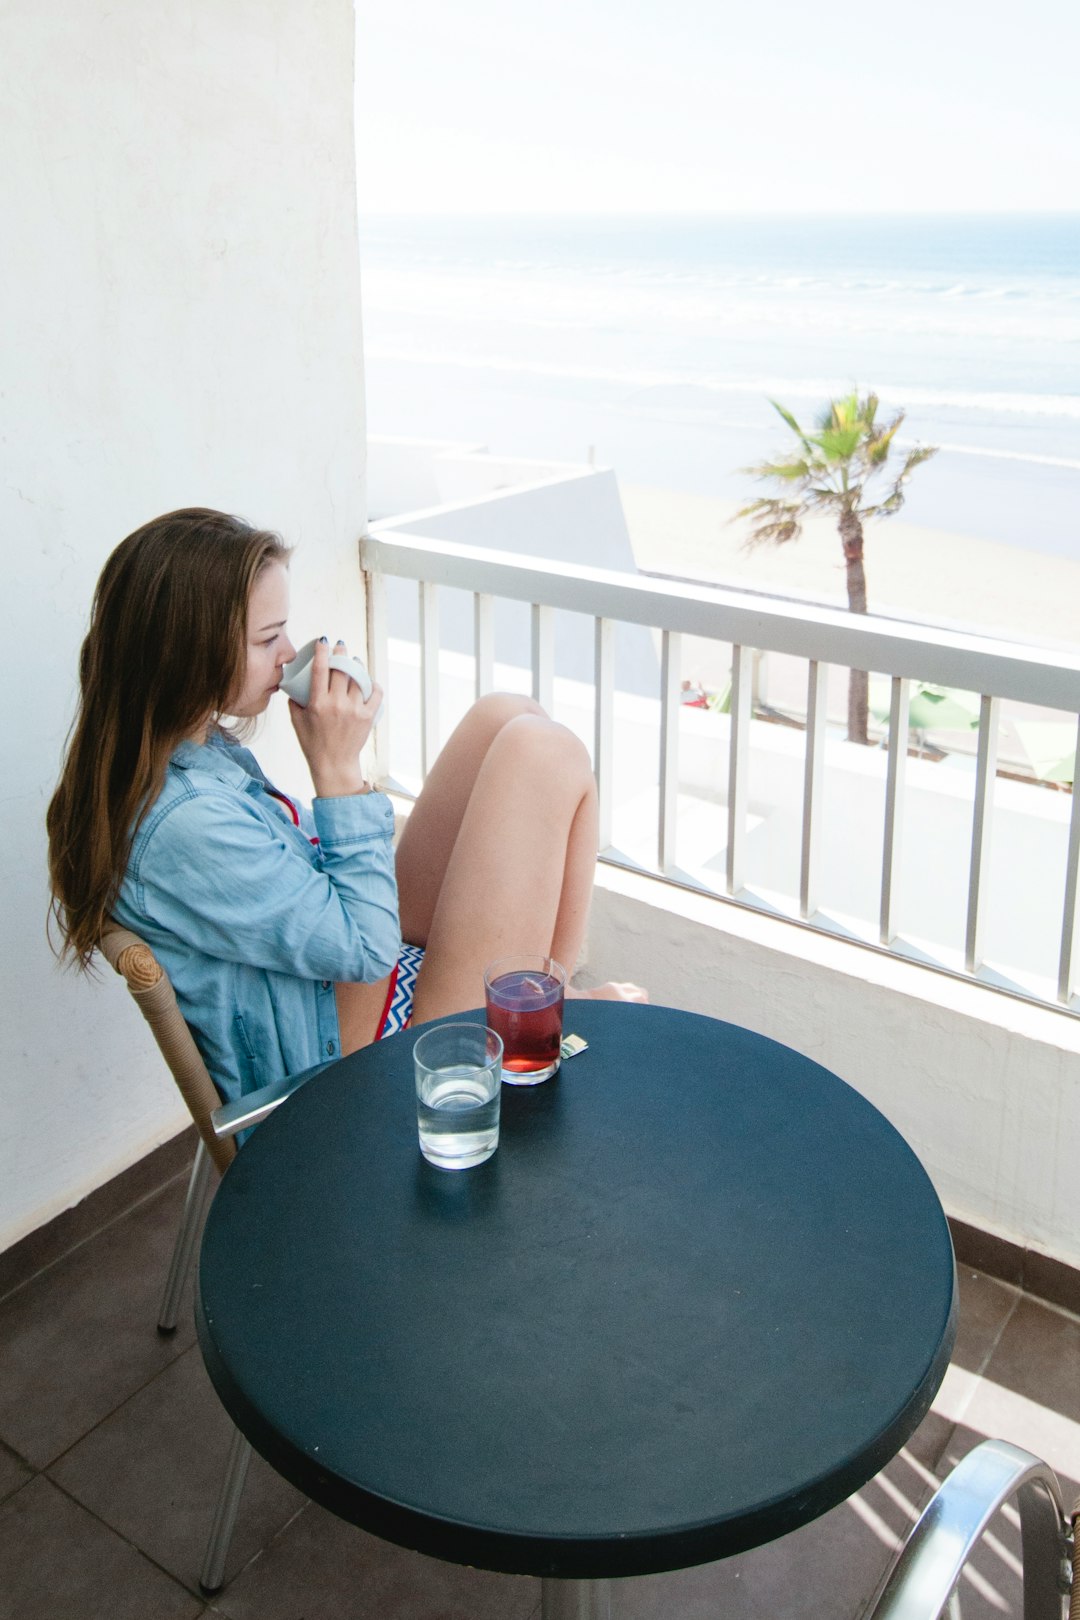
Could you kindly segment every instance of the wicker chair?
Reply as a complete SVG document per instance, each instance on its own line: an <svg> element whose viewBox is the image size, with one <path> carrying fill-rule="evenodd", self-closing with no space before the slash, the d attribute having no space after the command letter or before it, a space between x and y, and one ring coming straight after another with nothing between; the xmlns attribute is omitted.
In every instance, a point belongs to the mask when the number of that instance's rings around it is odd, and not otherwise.
<svg viewBox="0 0 1080 1620"><path fill-rule="evenodd" d="M183 1212L159 1310L158 1331L166 1335L175 1331L183 1291L193 1267L213 1169L223 1174L237 1153L235 1136L265 1117L319 1069L310 1069L253 1092L234 1103L223 1105L176 1000L171 982L149 946L132 932L116 925L107 928L99 944L102 953L124 981L147 1021L193 1119L200 1137L188 1184ZM249 1442L235 1429L200 1577L200 1586L207 1595L219 1590L223 1582L225 1564L251 1454Z"/></svg>

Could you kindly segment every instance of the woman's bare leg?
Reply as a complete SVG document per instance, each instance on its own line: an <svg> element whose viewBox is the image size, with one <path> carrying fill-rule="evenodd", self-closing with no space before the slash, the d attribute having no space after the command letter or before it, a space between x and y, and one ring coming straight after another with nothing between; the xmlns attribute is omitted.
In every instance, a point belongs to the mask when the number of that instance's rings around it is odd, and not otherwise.
<svg viewBox="0 0 1080 1620"><path fill-rule="evenodd" d="M532 699L512 694L491 694L475 703L441 751L402 831L396 860L403 939L427 948L414 996L414 1022L483 1004L483 966L511 950L534 950L555 956L572 974L585 936L598 843L595 784L586 750L568 729L551 721ZM388 983L336 986L343 1053L374 1040ZM644 995L633 986L605 986L593 993L638 1000Z"/></svg>
<svg viewBox="0 0 1080 1620"><path fill-rule="evenodd" d="M459 723L437 757L400 835L397 858L400 915L403 938L410 943L425 946L451 856L478 776L492 742L507 723L522 714L544 715L544 711L530 698L518 694L492 693L478 700Z"/></svg>
<svg viewBox="0 0 1080 1620"><path fill-rule="evenodd" d="M488 960L518 949L553 954L572 973L583 941L591 896L597 833L595 784L586 750L571 732L534 710L504 721L488 745L457 823L456 833L440 883L428 864L431 852L417 839L400 847L398 870L403 920L412 913L415 893L435 900L424 938L427 950L416 988L414 1018L419 1021L483 1004L482 972ZM444 812L450 821L460 806L460 792L453 810Z"/></svg>
<svg viewBox="0 0 1080 1620"><path fill-rule="evenodd" d="M476 703L458 725L437 758L400 836L398 850L399 902L403 939L425 946L439 894L479 770L495 736L509 720L523 714L543 715L542 709L530 698L513 694L490 694ZM343 1056L375 1040L389 987L389 976L373 984L339 983L335 988L341 1048Z"/></svg>

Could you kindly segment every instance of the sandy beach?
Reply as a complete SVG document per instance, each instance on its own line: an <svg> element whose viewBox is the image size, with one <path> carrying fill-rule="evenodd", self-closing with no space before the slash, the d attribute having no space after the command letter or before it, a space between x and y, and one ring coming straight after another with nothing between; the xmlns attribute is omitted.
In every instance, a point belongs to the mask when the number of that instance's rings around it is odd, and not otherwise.
<svg viewBox="0 0 1080 1620"><path fill-rule="evenodd" d="M1080 652L1080 562L893 520L879 524L865 536L869 610L924 623L986 634L1071 653ZM800 539L785 546L745 550L746 520L733 522L738 503L650 486L619 486L637 565L642 570L796 597L847 608L841 545L834 525L819 519L808 522ZM1069 753L1076 723L1057 711L1006 702L1002 711L1001 762L1026 772L1033 760L1015 724L1036 721L1054 728L1046 745L1054 755ZM805 711L805 662L773 653L758 671L764 701L794 715ZM682 662L683 675L711 691L722 691L729 677L730 652L724 645L686 636ZM829 674L828 710L831 721L842 724L846 713L846 674L835 668ZM973 733L933 734L952 752L974 755Z"/></svg>
<svg viewBox="0 0 1080 1620"><path fill-rule="evenodd" d="M867 529L865 549L869 610L1062 650L1080 651L1080 562L962 535L908 524L900 516ZM649 486L619 484L638 568L806 598L830 605L847 607L843 562L835 524L821 518L808 521L801 539L783 546L745 550L746 520L732 523L738 503Z"/></svg>

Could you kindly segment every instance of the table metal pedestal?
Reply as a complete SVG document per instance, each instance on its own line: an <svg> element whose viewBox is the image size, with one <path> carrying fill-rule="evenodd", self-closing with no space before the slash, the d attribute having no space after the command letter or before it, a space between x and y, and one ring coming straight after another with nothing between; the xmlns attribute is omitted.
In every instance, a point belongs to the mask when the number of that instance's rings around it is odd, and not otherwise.
<svg viewBox="0 0 1080 1620"><path fill-rule="evenodd" d="M613 1620L611 1584L609 1580L565 1580L544 1578L542 1582L542 1603L541 1620Z"/></svg>

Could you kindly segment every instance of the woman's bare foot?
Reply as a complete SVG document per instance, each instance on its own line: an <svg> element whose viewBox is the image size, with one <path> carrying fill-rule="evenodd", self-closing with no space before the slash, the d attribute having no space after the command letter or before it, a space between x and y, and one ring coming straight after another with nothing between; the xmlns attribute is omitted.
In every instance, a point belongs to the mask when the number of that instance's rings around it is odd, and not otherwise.
<svg viewBox="0 0 1080 1620"><path fill-rule="evenodd" d="M648 991L630 982L614 982L610 981L591 989L580 989L567 985L565 993L566 999L598 999L644 1003L649 1001Z"/></svg>

